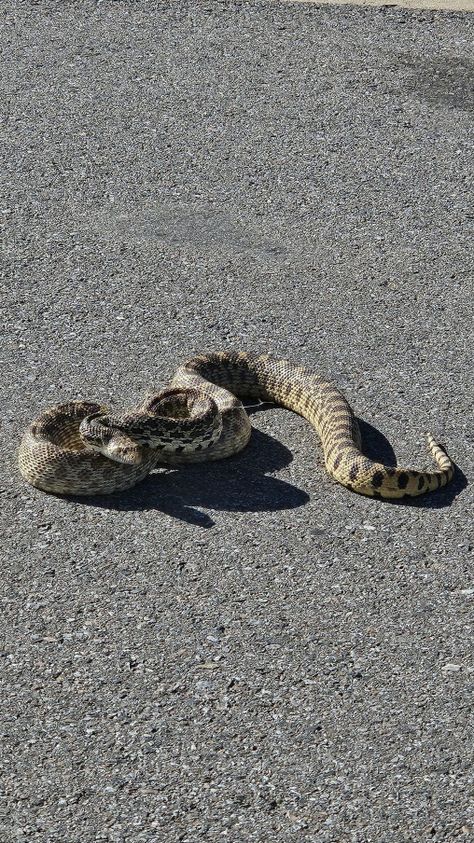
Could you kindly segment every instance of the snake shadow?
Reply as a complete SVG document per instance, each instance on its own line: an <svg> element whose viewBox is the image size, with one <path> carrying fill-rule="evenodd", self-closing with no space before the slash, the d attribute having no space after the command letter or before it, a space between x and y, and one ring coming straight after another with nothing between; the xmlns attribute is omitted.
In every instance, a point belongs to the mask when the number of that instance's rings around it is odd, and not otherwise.
<svg viewBox="0 0 474 843"><path fill-rule="evenodd" d="M291 451L271 436L253 427L251 439L246 448L235 456L216 462L184 465L177 468L157 470L132 489L110 495L68 498L81 504L119 511L158 510L173 517L201 527L212 527L216 522L200 508L217 511L258 512L295 509L309 502L309 494L284 480L267 475L289 465L293 459ZM433 509L447 507L468 483L464 475L457 467L454 479L447 487L417 498L406 498L398 500L381 500L373 503L384 505L408 506ZM364 454L391 467L397 464L396 456L387 438L376 428L359 418ZM250 414L269 407L263 405L246 409Z"/></svg>
<svg viewBox="0 0 474 843"><path fill-rule="evenodd" d="M267 475L292 463L293 456L290 450L272 437L254 428L250 442L244 450L235 456L216 462L184 465L176 468L165 468L152 473L132 489L106 496L74 497L74 501L93 506L121 511L158 510L180 520L203 527L211 527L215 523L211 517L199 509L241 512L257 512L285 510L300 507L309 501L309 494L284 480Z"/></svg>

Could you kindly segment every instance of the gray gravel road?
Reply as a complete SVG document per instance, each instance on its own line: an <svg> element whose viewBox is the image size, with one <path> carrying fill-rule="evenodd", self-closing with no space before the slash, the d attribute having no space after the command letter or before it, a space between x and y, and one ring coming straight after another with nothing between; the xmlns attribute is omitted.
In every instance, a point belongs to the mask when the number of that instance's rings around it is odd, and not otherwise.
<svg viewBox="0 0 474 843"><path fill-rule="evenodd" d="M259 2L5 2L3 9L3 90L8 146L2 170L5 231L2 358L2 704L2 843L132 843L220 841L236 842L387 843L472 840L473 556L473 124L474 18L468 15ZM326 373L342 387L362 420L369 453L423 465L427 428L442 438L460 468L453 486L411 505L390 505L353 495L330 481L323 469L316 436L305 421L279 408L254 413L255 433L247 452L222 464L157 474L127 495L79 502L47 496L25 485L17 474L15 448L23 427L46 406L76 396L128 406L168 379L178 362L199 350L229 348L273 351Z"/></svg>

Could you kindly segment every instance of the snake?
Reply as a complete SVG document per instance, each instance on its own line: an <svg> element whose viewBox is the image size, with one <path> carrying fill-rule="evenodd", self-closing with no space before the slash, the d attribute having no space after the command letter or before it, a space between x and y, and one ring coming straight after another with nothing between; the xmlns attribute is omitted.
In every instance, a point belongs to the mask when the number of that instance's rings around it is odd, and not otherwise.
<svg viewBox="0 0 474 843"><path fill-rule="evenodd" d="M326 469L331 478L351 491L374 498L391 499L416 496L444 487L453 477L454 465L444 448L428 433L428 449L436 465L434 470L425 471L385 465L363 454L359 424L346 398L334 384L306 367L266 354L254 354L241 351L219 351L194 356L180 366L165 389L147 396L141 405L123 413L110 413L108 407L97 402L73 401L56 405L42 413L25 431L19 447L19 470L27 482L46 492L61 495L84 495L109 494L127 489L144 479L155 468L222 459L236 454L246 446L251 435L250 420L242 401L253 399L278 405L305 417L319 435Z"/></svg>

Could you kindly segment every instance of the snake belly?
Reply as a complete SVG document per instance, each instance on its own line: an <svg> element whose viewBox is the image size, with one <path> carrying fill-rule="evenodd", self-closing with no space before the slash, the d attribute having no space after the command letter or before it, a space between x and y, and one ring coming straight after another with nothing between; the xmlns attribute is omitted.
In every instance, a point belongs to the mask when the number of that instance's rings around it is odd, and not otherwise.
<svg viewBox="0 0 474 843"><path fill-rule="evenodd" d="M190 451L177 446L175 452L167 440L166 449L144 449L143 465L133 467L119 464L99 454L88 454L80 440L77 419L70 420L64 410L56 430L56 420L51 410L39 418L26 432L21 443L19 458L20 470L27 481L44 490L61 494L100 494L126 489L138 482L158 465L177 465L225 458L243 449L251 436L251 425L241 399L254 399L276 403L306 418L319 434L326 468L332 478L354 492L378 498L398 498L418 495L440 488L452 479L455 467L444 451L429 434L428 446L437 468L431 472L382 465L362 454L359 426L346 399L333 384L305 367L265 354L257 355L244 352L214 352L193 357L177 369L168 389L196 390L213 399L222 418L221 435L210 447L201 447L198 441ZM87 408L99 406L73 401L71 413L84 418Z"/></svg>

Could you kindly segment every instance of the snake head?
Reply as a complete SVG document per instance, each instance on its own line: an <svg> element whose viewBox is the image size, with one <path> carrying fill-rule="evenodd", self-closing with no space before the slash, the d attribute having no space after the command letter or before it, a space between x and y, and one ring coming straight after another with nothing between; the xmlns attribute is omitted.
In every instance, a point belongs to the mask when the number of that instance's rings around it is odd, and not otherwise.
<svg viewBox="0 0 474 843"><path fill-rule="evenodd" d="M79 432L84 443L91 449L116 462L132 465L140 464L143 460L143 451L140 445L135 442L127 435L115 427L110 417L98 412L90 415L83 419L79 428Z"/></svg>

